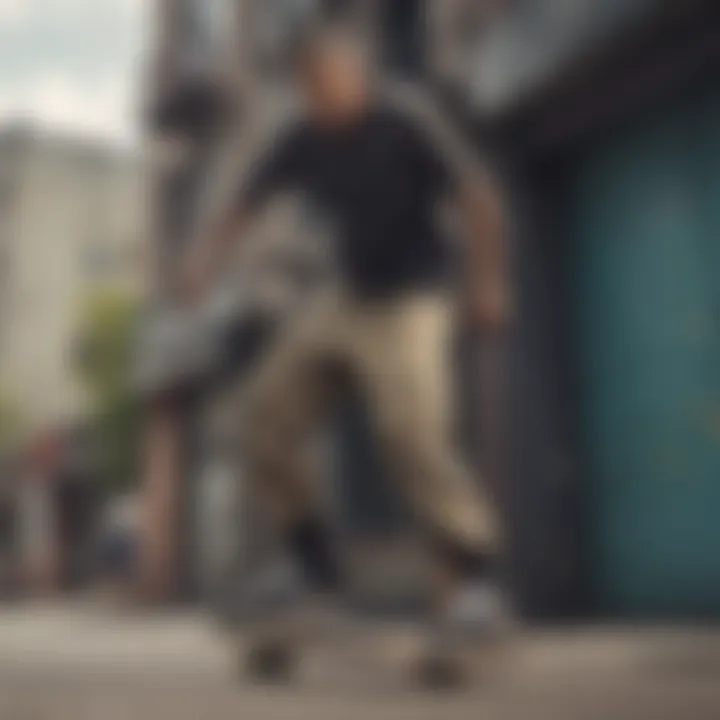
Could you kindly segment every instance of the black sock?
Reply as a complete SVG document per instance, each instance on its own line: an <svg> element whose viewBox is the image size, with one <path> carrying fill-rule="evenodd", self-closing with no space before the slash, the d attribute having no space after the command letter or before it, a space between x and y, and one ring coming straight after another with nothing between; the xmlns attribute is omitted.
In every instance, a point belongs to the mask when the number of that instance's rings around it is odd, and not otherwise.
<svg viewBox="0 0 720 720"><path fill-rule="evenodd" d="M496 553L486 550L469 548L451 540L441 539L436 544L438 555L441 561L447 564L453 574L465 581L496 581L498 574L498 559Z"/></svg>
<svg viewBox="0 0 720 720"><path fill-rule="evenodd" d="M292 550L300 563L306 578L314 588L324 591L334 591L338 589L340 584L340 570L338 560L330 536L322 522L313 517L308 517L296 524L289 534L289 542Z"/></svg>

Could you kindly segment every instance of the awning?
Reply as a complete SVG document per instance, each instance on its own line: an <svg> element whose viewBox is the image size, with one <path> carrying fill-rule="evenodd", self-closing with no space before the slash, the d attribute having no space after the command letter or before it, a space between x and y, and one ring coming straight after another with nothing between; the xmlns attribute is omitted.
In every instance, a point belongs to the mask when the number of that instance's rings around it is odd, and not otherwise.
<svg viewBox="0 0 720 720"><path fill-rule="evenodd" d="M541 91L553 83L569 66L605 43L612 37L667 4L661 0L536 0L532 2L516 3L513 9L499 18L483 37L475 58L476 71L473 76L471 94L475 108L489 116L506 113L529 96Z"/></svg>

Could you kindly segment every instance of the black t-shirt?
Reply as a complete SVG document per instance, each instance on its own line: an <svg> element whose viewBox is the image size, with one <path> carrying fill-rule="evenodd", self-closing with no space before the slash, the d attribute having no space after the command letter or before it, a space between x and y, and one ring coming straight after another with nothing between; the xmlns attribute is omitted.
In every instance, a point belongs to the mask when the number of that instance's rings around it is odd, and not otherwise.
<svg viewBox="0 0 720 720"><path fill-rule="evenodd" d="M451 188L453 174L430 136L417 121L400 111L379 103L352 126L335 129L322 128L307 121L296 122L279 140L270 154L254 169L240 201L252 207L263 203L270 195L282 190L300 190L327 216L333 228L340 271L350 290L359 295L372 297L395 294L441 283L446 274L448 249L436 224L437 204Z"/></svg>

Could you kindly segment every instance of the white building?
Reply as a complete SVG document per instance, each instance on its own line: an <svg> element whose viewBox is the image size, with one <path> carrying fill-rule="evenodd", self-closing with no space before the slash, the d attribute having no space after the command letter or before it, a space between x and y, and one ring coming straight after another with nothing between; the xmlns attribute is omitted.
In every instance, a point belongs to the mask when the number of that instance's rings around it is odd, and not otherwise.
<svg viewBox="0 0 720 720"><path fill-rule="evenodd" d="M97 288L118 287L135 294L143 288L144 247L142 174L138 160L126 152L61 137L45 135L29 126L15 125L0 129L0 386L20 410L29 433L77 418L86 403L73 365L79 320L83 305Z"/></svg>

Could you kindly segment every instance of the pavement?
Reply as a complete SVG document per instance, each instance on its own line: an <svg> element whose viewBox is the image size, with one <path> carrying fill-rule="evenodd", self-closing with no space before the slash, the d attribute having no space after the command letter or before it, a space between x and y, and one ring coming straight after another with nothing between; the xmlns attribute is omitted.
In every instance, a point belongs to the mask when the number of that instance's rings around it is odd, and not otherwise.
<svg viewBox="0 0 720 720"><path fill-rule="evenodd" d="M200 614L115 614L95 605L78 604L0 607L0 720L197 720L201 718L256 720L288 717L336 720L341 718L404 719L573 720L720 720L720 628L573 628L522 632L501 664L471 688L457 693L435 694L414 689L403 672L400 657L416 634L411 628L362 625L349 648L330 644L308 649L298 682L281 690L254 686L241 682L237 670L237 644Z"/></svg>

